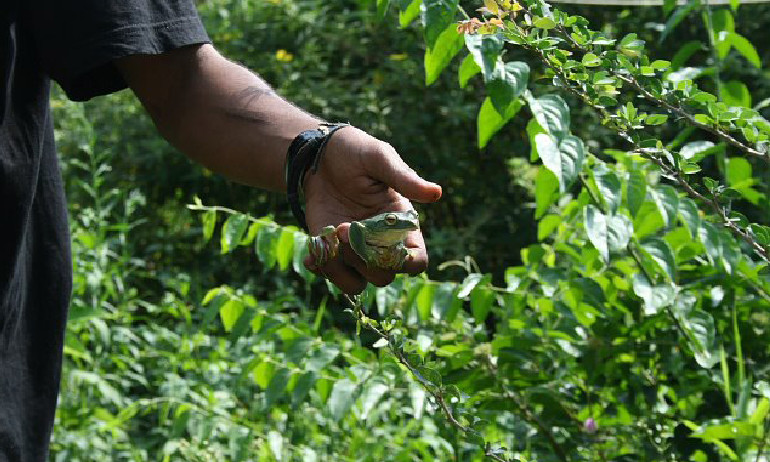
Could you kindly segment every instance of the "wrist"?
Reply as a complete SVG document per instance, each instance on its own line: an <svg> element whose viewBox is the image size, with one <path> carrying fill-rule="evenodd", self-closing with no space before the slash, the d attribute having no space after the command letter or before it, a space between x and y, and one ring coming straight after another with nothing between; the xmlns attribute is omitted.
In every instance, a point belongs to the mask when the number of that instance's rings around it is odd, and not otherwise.
<svg viewBox="0 0 770 462"><path fill-rule="evenodd" d="M307 231L308 227L304 210L302 204L306 179L317 172L328 144L336 132L349 125L347 124L337 124L321 123L317 128L303 131L294 139L288 149L285 164L285 176L287 196L293 215L301 227Z"/></svg>

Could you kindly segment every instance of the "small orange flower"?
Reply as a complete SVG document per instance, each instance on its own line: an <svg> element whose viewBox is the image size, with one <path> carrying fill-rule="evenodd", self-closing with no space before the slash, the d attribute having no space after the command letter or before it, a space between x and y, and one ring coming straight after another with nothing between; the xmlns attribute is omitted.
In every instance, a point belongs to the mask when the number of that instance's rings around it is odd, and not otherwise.
<svg viewBox="0 0 770 462"><path fill-rule="evenodd" d="M479 19L475 18L470 19L465 21L460 22L457 27L457 32L461 34L475 34L478 30L480 28L484 25Z"/></svg>

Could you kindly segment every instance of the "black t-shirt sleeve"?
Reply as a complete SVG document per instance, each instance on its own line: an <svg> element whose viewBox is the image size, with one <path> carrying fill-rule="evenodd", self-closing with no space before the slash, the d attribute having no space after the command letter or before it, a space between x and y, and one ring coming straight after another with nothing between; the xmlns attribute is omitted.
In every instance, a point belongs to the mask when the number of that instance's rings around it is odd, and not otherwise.
<svg viewBox="0 0 770 462"><path fill-rule="evenodd" d="M113 63L114 59L137 54L160 54L184 46L210 42L192 0L36 0L28 2L27 16L43 69L60 84L70 98L79 101L126 88L126 83Z"/></svg>

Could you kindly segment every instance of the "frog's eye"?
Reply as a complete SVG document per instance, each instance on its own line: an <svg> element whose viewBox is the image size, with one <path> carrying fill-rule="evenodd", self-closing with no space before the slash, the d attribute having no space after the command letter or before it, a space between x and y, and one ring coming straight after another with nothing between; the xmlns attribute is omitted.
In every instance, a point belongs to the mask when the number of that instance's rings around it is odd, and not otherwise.
<svg viewBox="0 0 770 462"><path fill-rule="evenodd" d="M387 214L384 219L387 225L393 225L397 222L397 218L395 214Z"/></svg>

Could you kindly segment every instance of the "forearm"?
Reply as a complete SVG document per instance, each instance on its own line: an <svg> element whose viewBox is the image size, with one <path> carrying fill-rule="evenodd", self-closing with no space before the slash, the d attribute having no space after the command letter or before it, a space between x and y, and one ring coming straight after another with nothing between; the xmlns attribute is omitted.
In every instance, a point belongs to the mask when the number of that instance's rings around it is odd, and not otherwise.
<svg viewBox="0 0 770 462"><path fill-rule="evenodd" d="M265 82L248 70L223 58L211 46L203 46L193 50L184 50L163 62L164 75L158 76L156 71L149 88L145 88L144 70L141 60L162 59L158 57L136 57L121 66L131 85L153 118L160 132L173 144L188 156L212 170L238 182L276 191L286 190L283 171L285 155L290 143L301 131L316 127L319 121L276 95ZM151 63L151 68L157 69L157 63Z"/></svg>

